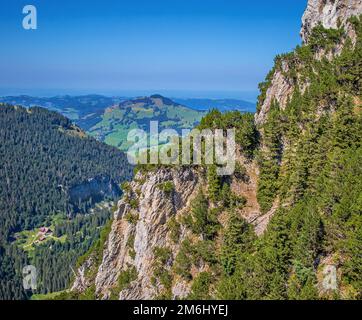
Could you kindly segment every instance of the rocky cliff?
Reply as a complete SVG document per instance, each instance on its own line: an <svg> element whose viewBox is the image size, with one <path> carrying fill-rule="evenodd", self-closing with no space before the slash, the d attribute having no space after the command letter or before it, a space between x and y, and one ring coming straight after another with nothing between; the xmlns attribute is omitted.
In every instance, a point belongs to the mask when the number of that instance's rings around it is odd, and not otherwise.
<svg viewBox="0 0 362 320"><path fill-rule="evenodd" d="M121 192L119 187L113 180L108 177L104 176L103 177L99 177L91 178L86 181L74 186L70 188L68 192L70 197L71 202L76 206L80 203L87 201L97 202L101 201L106 198L114 199L120 196Z"/></svg>
<svg viewBox="0 0 362 320"><path fill-rule="evenodd" d="M349 242L357 246L354 236L358 230L360 210L354 211L349 205L343 206L348 220L340 220L337 216L340 209L341 194L334 199L337 186L336 181L342 181L351 188L356 188L356 194L360 194L362 187L356 186L352 187L353 182L341 177L358 164L351 154L361 155L360 143L361 139L360 133L352 133L361 131L361 86L362 30L361 26L362 0L309 0L303 19L301 33L303 44L290 53L278 56L275 60L275 66L260 87L261 93L255 118L261 137L260 174L258 178L258 200L262 211L270 210L261 220L276 213L275 221L281 225L285 222L278 213L289 214L291 226L296 223L293 214L298 214L303 219L308 216L307 224L315 219L314 231L300 231L301 236L313 237L318 234L313 245L305 248L309 263L302 253L292 253L294 264L289 265L286 287L288 292L284 297L295 297L295 289L298 297L306 298L300 288L308 288L310 295L317 288L316 297L332 297L331 291L336 296L353 298L360 297L358 286L350 280L348 259L353 259L350 251L340 249L337 244ZM333 290L323 282L323 272L329 268L334 271L335 276ZM299 274L301 265L310 270L313 285L303 282ZM349 204L354 202L359 196L350 194L343 196ZM353 217L354 223L353 231L343 224ZM344 230L339 233L332 229L338 224ZM325 246L321 245L321 238L330 244ZM299 289L293 288L296 282ZM336 141L346 142L341 144Z"/></svg>
<svg viewBox="0 0 362 320"><path fill-rule="evenodd" d="M357 37L355 28L349 18L359 16L362 12L362 0L309 0L304 14L302 20L301 36L305 45L309 45L313 46L313 54L316 59L320 60L324 58L331 60L341 54L346 39L350 39L355 46ZM310 79L303 77L301 73L297 73L291 76L291 70L303 69L303 62L295 56L291 59L286 59L281 56L276 59L278 60L275 67L269 74L265 83L261 85L262 94L259 98L259 102L258 111L255 118L257 124L262 125L265 121L271 106L273 102L277 102L282 111L290 100L296 86L302 94L310 87ZM317 41L316 36L317 32L313 33L318 25L327 30L341 30L341 33L335 35L335 39L331 39L331 46L326 47L312 42Z"/></svg>
<svg viewBox="0 0 362 320"><path fill-rule="evenodd" d="M350 36L356 37L354 31L351 25L348 21L349 17L361 15L362 11L362 0L309 0L307 7L302 19L303 25L302 24L301 35L304 43L308 43L313 29L320 24L327 29L336 29L341 27L345 27Z"/></svg>
<svg viewBox="0 0 362 320"><path fill-rule="evenodd" d="M125 195L118 205L118 209L115 213L111 230L104 248L102 261L97 270L95 280L96 296L100 298L110 298L111 294L117 290L117 282L121 274L134 267L137 275L127 287L116 292L120 299L151 299L158 295L161 290L159 286L150 284L154 271L154 249L168 247L172 249L172 256L168 262L168 270L179 248L179 244L172 244L168 222L171 218L175 218L183 214L187 209L199 186L199 174L193 169L186 168L184 169L161 169L154 172L138 173L128 187ZM79 275L73 286L73 290L83 291L87 286L83 274L84 267L79 270ZM175 297L182 297L187 294L187 286L179 282L173 289ZM184 228L179 236L180 242L184 239L187 233ZM166 182L171 186L169 190L162 189Z"/></svg>

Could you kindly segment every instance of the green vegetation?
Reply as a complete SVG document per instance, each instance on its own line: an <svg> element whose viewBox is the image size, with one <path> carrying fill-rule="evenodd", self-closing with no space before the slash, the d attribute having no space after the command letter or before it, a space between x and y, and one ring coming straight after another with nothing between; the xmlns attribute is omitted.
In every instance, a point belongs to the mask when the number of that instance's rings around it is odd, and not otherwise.
<svg viewBox="0 0 362 320"><path fill-rule="evenodd" d="M313 55L322 48L328 52L341 41L344 30L325 30L319 25L314 31L309 45L298 48L292 53L277 57L274 70L281 70L281 62L288 63L289 71L284 74L295 84L294 93L283 110L274 100L260 131L262 148L251 153L256 159L260 168L257 197L263 212L268 212L277 198L282 205L276 210L263 237L257 238L250 224L241 218L237 209L245 204L245 199L239 198L231 192L230 181L217 177L213 167L207 169L208 197L199 196L190 215L185 217L182 222L196 234L204 236L209 214L208 203L217 203L218 211L227 212L226 224L211 237L202 237L198 240L187 239L182 244L174 265L175 273L193 282L189 299L219 298L224 299L291 299L300 300L338 298L362 299L362 262L360 253L362 248L362 156L361 79L361 52L362 38L361 19L354 18L350 21L355 27L358 39L354 48L348 39L341 54L328 61L327 59L316 60ZM320 283L324 265L319 263L325 257L332 257L339 269L339 291L320 293ZM221 126L227 117L213 110L200 124L203 128ZM272 72L261 86L259 108L263 102L273 74ZM201 263L206 264L211 271L198 273L193 280L190 270ZM244 182L248 181L245 168L238 167L233 177ZM309 86L302 94L297 85L297 81L307 81Z"/></svg>
<svg viewBox="0 0 362 320"><path fill-rule="evenodd" d="M118 300L118 296L121 291L128 288L128 287L133 281L137 280L138 274L136 269L134 266L130 267L126 270L121 271L118 277L117 285L116 287L112 289L111 295L111 299L113 299Z"/></svg>
<svg viewBox="0 0 362 320"><path fill-rule="evenodd" d="M169 195L172 194L175 188L175 187L172 181L167 181L158 185L160 189L164 192Z"/></svg>
<svg viewBox="0 0 362 320"><path fill-rule="evenodd" d="M128 164L126 157L116 149L105 145L87 136L69 120L59 114L40 108L32 108L28 109L6 105L0 105L0 138L2 142L0 148L0 228L0 299L21 299L32 293L24 293L20 280L22 267L31 263L37 267L39 281L37 293L57 292L67 288L72 274L70 267L75 265L77 258L86 252L99 236L99 229L109 218L111 213L108 207L96 205L103 200L107 203L119 196L119 190L102 198L98 195L79 197L74 195L75 190L79 190L88 183L89 179L96 178L101 182L103 177L116 185L130 177L132 169ZM49 226L52 234L38 235L39 228ZM92 209L95 214L87 215Z"/></svg>
<svg viewBox="0 0 362 320"><path fill-rule="evenodd" d="M127 288L129 284L133 281L137 279L137 272L134 266L124 271L122 271L119 276L118 281L118 288L119 292Z"/></svg>
<svg viewBox="0 0 362 320"><path fill-rule="evenodd" d="M54 292L46 294L34 294L31 296L31 300L57 300L58 297L64 295L64 291L59 291L61 292Z"/></svg>
<svg viewBox="0 0 362 320"><path fill-rule="evenodd" d="M311 299L320 298L316 285L318 274L315 265L319 257L334 254L337 258L342 273L341 286L343 295L353 299L361 297L361 261L357 252L361 246L360 232L361 220L361 157L362 125L360 107L356 106L356 97L361 98L361 86L355 72L361 72L360 66L361 48L361 23L353 18L359 38L355 48L347 43L341 54L331 61L313 59L313 53L320 48L331 49L340 39L342 31L328 31L317 28L310 45L297 48L295 52L281 57L294 67L286 76L293 78L295 70L311 83L303 95L296 87L292 98L283 111L274 101L268 114L267 120L262 127L264 148L259 154L260 173L258 191L258 200L264 213L269 210L277 196L286 207L278 209L271 221L264 236L259 241L251 241L245 229L245 225L238 225L237 219L232 218L224 235L224 242L221 252L221 260L224 274L217 286L218 297L225 299ZM329 111L329 106L333 106L333 112ZM241 251L237 250L239 242Z"/></svg>
<svg viewBox="0 0 362 320"><path fill-rule="evenodd" d="M132 259L135 259L136 253L134 247L135 236L133 234L129 236L127 240L127 246L129 249L129 254Z"/></svg>
<svg viewBox="0 0 362 320"><path fill-rule="evenodd" d="M170 237L173 242L176 243L178 242L180 235L181 231L180 229L180 225L176 219L176 217L174 216L170 218L167 223L167 227L170 233Z"/></svg>
<svg viewBox="0 0 362 320"><path fill-rule="evenodd" d="M227 228L226 228L223 239L223 244L221 248L220 260L223 270L226 275L232 275L235 271L237 263L241 256L248 252L250 252L254 237L253 231L250 225L241 218L236 213L232 212L230 215Z"/></svg>
<svg viewBox="0 0 362 320"><path fill-rule="evenodd" d="M188 299L193 300L206 300L211 299L211 295L209 293L209 288L212 281L212 276L210 273L206 272L202 272L198 274L198 275L194 280L191 288L191 292L188 297Z"/></svg>
<svg viewBox="0 0 362 320"><path fill-rule="evenodd" d="M258 159L260 170L260 176L258 184L258 200L262 212L265 213L272 207L273 201L275 199L278 189L278 181L282 151L281 140L280 123L281 123L278 112L279 108L274 102L268 114L268 120L264 127L264 132L263 141L267 149L267 152L261 152L260 158Z"/></svg>
<svg viewBox="0 0 362 320"><path fill-rule="evenodd" d="M154 286L158 287L158 282L162 286L161 290L158 288L161 292L157 299L171 299L172 294L171 290L172 286L172 277L170 272L167 268L167 265L170 260L172 256L172 253L170 249L166 247L160 248L162 247L155 247L153 253L154 253L153 272L153 277L151 280Z"/></svg>
<svg viewBox="0 0 362 320"><path fill-rule="evenodd" d="M220 226L217 220L217 216L215 211L209 209L209 204L208 200L202 192L201 190L193 201L191 205L191 215L189 216L190 222L189 220L189 225L194 233L202 236L206 239L210 239L214 237L216 233Z"/></svg>
<svg viewBox="0 0 362 320"><path fill-rule="evenodd" d="M131 207L131 208L135 210L138 209L139 205L139 201L138 198L133 198L129 200L129 204Z"/></svg>
<svg viewBox="0 0 362 320"><path fill-rule="evenodd" d="M124 151L128 150L130 145L127 141L128 132L132 129L142 129L149 133L149 121L159 121L159 130L168 129L174 129L181 134L181 130L185 128L191 129L197 125L206 112L201 111L197 111L181 105L161 96L155 95L150 97L137 98L132 100L125 101L114 107L105 110L100 119L96 119L96 124L90 127L88 131L91 135L103 141Z"/></svg>
<svg viewBox="0 0 362 320"><path fill-rule="evenodd" d="M241 152L247 159L247 164L254 160L260 168L257 197L262 213L266 213L274 206L275 210L263 235L257 237L251 224L241 217L240 211L246 205L246 199L231 191L232 182L249 183L246 167L237 165L234 177L218 177L215 165L201 167L206 183L192 202L190 211L177 220L174 215L167 223L170 238L176 245L180 240L181 224L188 229L175 258L170 247L154 247L152 284L158 288L158 299L172 298L172 283L180 278L192 284L188 299L237 299L248 300L275 299L280 300L291 299L295 300L339 298L362 299L362 139L361 86L362 18L353 18L349 21L355 27L357 38L355 46L348 38L340 55L316 59L316 53L329 53L346 35L343 29L327 30L320 26L314 28L309 44L298 47L291 53L279 56L275 60L275 67L260 86L259 110L264 101L274 72L279 70L290 81L294 90L283 108L273 100L264 123L257 129L252 115L237 112L221 113L214 109L201 120L199 129L236 128L236 138ZM36 225L30 210L22 224L18 222L19 217L13 218L13 231L20 231L14 245L0 246L2 283L14 283L9 292L19 298L25 294L15 287L21 280L15 269L7 270L4 266L24 264L30 258L41 266L44 276L48 267L70 261L59 259L55 262L48 249L39 256L47 258L47 265L37 260L42 246L34 247L31 258L24 254L24 247L31 243ZM49 240L57 254L60 247L78 235L87 233L82 221L58 219L54 226L55 237L64 237L64 243L58 239ZM325 260L332 260L338 265L339 291L320 292L320 279ZM100 234L100 238L79 262L94 258L88 277L93 278L102 258L103 249L111 224L107 224ZM120 291L126 289L138 276L134 266L120 272L117 285L112 291L112 298L117 298ZM80 295L61 292L52 296L82 299L91 299L95 297L94 285ZM117 127L114 117L125 117L124 110L114 108L97 130L110 123ZM148 100L132 107L132 112L143 117L154 117L146 104ZM128 185L122 185L134 210L138 207L138 202ZM160 190L170 195L175 190L171 181L159 185ZM42 286L60 291L63 284L49 285L47 278L42 278ZM127 243L130 256L134 256L134 236L129 236ZM132 224L138 223L138 213L126 214L125 219ZM29 204L34 210L42 207L49 208L47 203ZM24 226L26 221L32 228L16 230L18 226ZM166 112L174 118L176 111L172 108ZM103 217L88 230L103 223ZM6 223L1 223L2 231L6 234ZM63 224L68 227L69 231L59 230ZM95 240L90 238L83 250Z"/></svg>
<svg viewBox="0 0 362 320"><path fill-rule="evenodd" d="M217 175L217 170L216 165L209 165L207 169L207 174L208 190L208 194L211 201L216 202L221 199L220 198L221 182L220 176Z"/></svg>
<svg viewBox="0 0 362 320"><path fill-rule="evenodd" d="M138 223L139 217L138 213L136 213L128 212L124 217L125 220L129 223L134 225Z"/></svg>
<svg viewBox="0 0 362 320"><path fill-rule="evenodd" d="M198 127L200 130L205 129L212 129L210 130L221 129L225 130L230 129L236 129L236 134L235 139L240 149L246 157L252 158L257 147L259 142L259 136L254 120L254 115L251 113L242 113L238 111L235 111L223 113L217 110L212 110L204 117L202 119Z"/></svg>
<svg viewBox="0 0 362 320"><path fill-rule="evenodd" d="M309 42L309 46L314 50L320 49L321 48L329 50L333 49L333 47L340 43L341 39L345 32L343 28L337 29L326 29L321 25L323 24L319 24L318 26L314 28L310 37Z"/></svg>
<svg viewBox="0 0 362 320"><path fill-rule="evenodd" d="M186 279L191 279L191 274L190 272L192 264L192 257L193 251L192 245L189 239L185 239L181 244L181 246L175 260L174 269L175 273Z"/></svg>
<svg viewBox="0 0 362 320"><path fill-rule="evenodd" d="M126 181L122 183L121 186L122 191L126 194L131 192L132 190L130 183L127 181Z"/></svg>

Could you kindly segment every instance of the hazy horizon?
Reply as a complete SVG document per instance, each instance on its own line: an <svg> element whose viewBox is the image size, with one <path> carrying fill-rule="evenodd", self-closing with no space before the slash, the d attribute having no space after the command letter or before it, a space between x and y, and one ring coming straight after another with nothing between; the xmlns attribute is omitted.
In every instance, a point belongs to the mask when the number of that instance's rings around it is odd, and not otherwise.
<svg viewBox="0 0 362 320"><path fill-rule="evenodd" d="M66 0L55 6L46 0L33 0L32 4L36 6L38 30L25 30L22 26L22 8L26 3L21 0L12 0L0 11L0 33L3 43L11 44L2 53L0 64L0 95L17 95L24 94L40 96L86 93L128 95L128 92L149 93L160 93L167 96L241 99L255 102L259 83L263 80L273 64L273 59L277 54L289 51L301 41L299 34L302 14L306 5L306 0L277 0L273 2L262 0L257 5L248 1L234 0L225 1L217 0L204 1L178 0L171 1L161 0L150 1L140 0L132 2L110 0L106 2L95 0L90 3L84 0L74 1Z"/></svg>
<svg viewBox="0 0 362 320"><path fill-rule="evenodd" d="M188 99L228 99L243 100L247 102L255 103L259 92L257 91L199 91L177 90L161 90L157 89L153 90L121 90L117 91L91 90L58 89L8 89L0 88L0 97L13 96L29 96L43 98L49 98L59 96L76 96L99 95L109 97L125 97L129 98L133 97L148 96L158 94L169 98Z"/></svg>

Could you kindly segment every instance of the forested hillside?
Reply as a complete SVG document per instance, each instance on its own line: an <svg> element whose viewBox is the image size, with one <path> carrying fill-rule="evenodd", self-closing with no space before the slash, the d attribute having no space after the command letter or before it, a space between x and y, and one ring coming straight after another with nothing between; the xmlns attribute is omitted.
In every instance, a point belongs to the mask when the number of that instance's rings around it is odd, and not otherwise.
<svg viewBox="0 0 362 320"><path fill-rule="evenodd" d="M273 69L261 85L256 121L248 114L211 112L200 123L201 128L236 128L239 150L235 174L230 177L217 177L215 166L180 167L141 167L120 203L107 237L102 238L103 250L98 247L83 258L81 263L88 273L86 281L78 276L70 292L65 293L57 298L88 299L211 299L362 299L362 148L361 82L362 66L362 16L351 16L355 12L361 13L360 2L354 1L355 7L341 0L327 3L337 6L342 15L335 27L326 28L314 21L304 25L304 44L288 54L277 57ZM315 20L324 19L326 1L310 0L308 10L314 10L316 1L320 6L314 14L321 14ZM348 10L350 17L344 16Z"/></svg>
<svg viewBox="0 0 362 320"><path fill-rule="evenodd" d="M81 254L85 252L99 235L98 229L109 219L110 211L106 205L94 209L96 202L116 200L120 193L119 183L131 177L132 169L129 165L125 155L116 149L105 145L88 136L63 116L37 107L28 109L6 105L0 105L0 275L0 298L25 298L19 274L26 262L33 262L39 269L41 280L40 291L57 291L66 287L70 277L70 267ZM27 233L35 235L37 228L44 227L52 227L55 236L47 241L36 246L27 238ZM94 215L85 215L92 209Z"/></svg>

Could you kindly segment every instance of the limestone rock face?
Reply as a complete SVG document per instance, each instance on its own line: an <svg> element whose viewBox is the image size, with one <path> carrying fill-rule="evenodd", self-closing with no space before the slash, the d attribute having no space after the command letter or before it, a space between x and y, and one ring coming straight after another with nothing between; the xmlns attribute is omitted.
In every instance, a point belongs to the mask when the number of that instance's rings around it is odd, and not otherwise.
<svg viewBox="0 0 362 320"><path fill-rule="evenodd" d="M327 29L343 27L346 32L345 36L351 39L354 45L356 41L356 34L354 28L348 21L350 17L362 14L362 0L309 0L304 14L302 20L301 36L305 44L308 44L313 29L320 24ZM261 126L265 121L273 101L277 102L282 111L286 106L287 102L291 99L295 86L299 86L300 91L303 93L308 87L308 81L301 82L299 78L294 84L292 79L288 78L287 74L289 69L296 66L290 67L285 60L280 62L280 68L276 70L272 76L270 85L266 93L266 96L255 116L256 123ZM331 60L340 54L344 46L345 38L341 38L341 43L338 44L328 52L322 48L315 52L315 58L320 60L324 57Z"/></svg>
<svg viewBox="0 0 362 320"><path fill-rule="evenodd" d="M98 269L95 280L96 296L101 299L109 299L112 290L117 284L118 278L121 272L130 268L135 268L137 272L137 279L129 284L126 288L119 293L119 299L152 299L156 297L160 286L152 285L154 254L154 248L159 247L163 248L167 246L172 250L173 260L177 254L179 245L186 236L186 230L181 231L180 241L176 244L169 240L168 220L173 216L183 213L198 190L199 178L197 172L191 168L168 169L164 168L144 174L137 174L135 178L130 184L131 190L130 194L124 196L118 204L118 209L115 213L113 224L104 248L102 261ZM174 297L183 297L187 295L189 289L186 285L174 284L175 288L173 291ZM79 276L73 287L84 290L84 268L78 270ZM165 192L160 186L166 182L171 182L174 187L173 192ZM127 196L136 197L138 202L137 207L129 205ZM127 216L135 216L137 221L130 222ZM132 248L130 248L130 238L134 239ZM130 249L134 249L134 254L130 255Z"/></svg>
<svg viewBox="0 0 362 320"><path fill-rule="evenodd" d="M70 290L73 291L80 292L84 292L88 287L92 285L91 280L86 277L86 271L91 267L94 262L92 257L91 257L85 261L77 270L77 272L75 275L75 279Z"/></svg>
<svg viewBox="0 0 362 320"><path fill-rule="evenodd" d="M358 15L362 13L362 0L309 0L307 7L302 19L302 23L301 35L304 43L308 43L309 38L311 34L312 29L318 25L318 24L322 24L323 28L332 29L330 28L336 29L340 26L344 26L349 32L349 27L347 21L350 17Z"/></svg>
<svg viewBox="0 0 362 320"><path fill-rule="evenodd" d="M259 113L255 114L256 123L260 124L264 123L266 119L271 106L274 100L279 104L280 108L284 109L287 103L290 96L294 89L294 83L284 75L289 71L289 67L287 63L283 62L281 66L282 71L276 71L273 76L271 84L266 93L266 98L264 101Z"/></svg>

